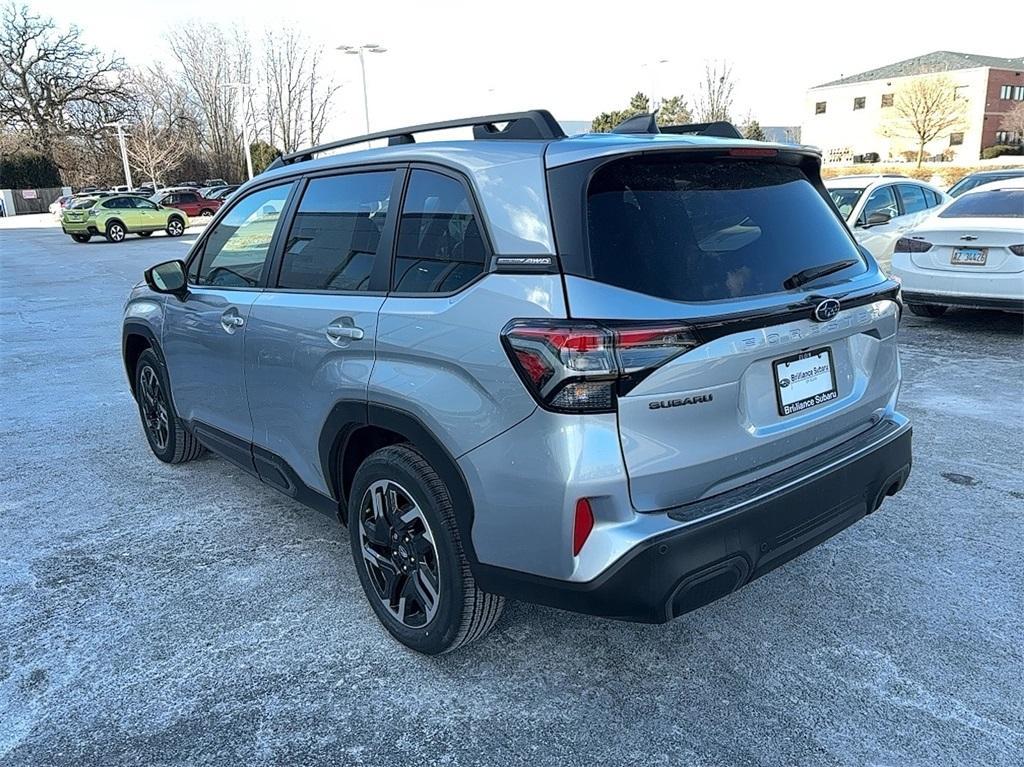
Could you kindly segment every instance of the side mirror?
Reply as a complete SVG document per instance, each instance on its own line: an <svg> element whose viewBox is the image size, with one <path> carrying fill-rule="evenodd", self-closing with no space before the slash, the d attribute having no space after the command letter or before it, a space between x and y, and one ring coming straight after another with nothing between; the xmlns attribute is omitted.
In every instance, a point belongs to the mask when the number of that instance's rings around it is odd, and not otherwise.
<svg viewBox="0 0 1024 767"><path fill-rule="evenodd" d="M866 227L871 227L886 224L892 219L889 213L882 211L875 211L868 216L863 226Z"/></svg>
<svg viewBox="0 0 1024 767"><path fill-rule="evenodd" d="M144 276L145 281L151 290L158 293L173 295L183 300L188 293L184 261L174 260L158 264L145 271Z"/></svg>

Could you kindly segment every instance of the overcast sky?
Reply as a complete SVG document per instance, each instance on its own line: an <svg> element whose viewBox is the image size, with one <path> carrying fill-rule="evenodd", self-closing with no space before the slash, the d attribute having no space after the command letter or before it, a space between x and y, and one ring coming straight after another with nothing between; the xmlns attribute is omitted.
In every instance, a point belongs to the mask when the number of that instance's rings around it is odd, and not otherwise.
<svg viewBox="0 0 1024 767"><path fill-rule="evenodd" d="M63 23L77 23L92 44L121 53L133 64L142 65L169 57L162 33L189 18L247 26L257 37L265 26L291 24L333 49L340 44L376 43L390 50L367 58L371 127L375 130L480 113L547 107L561 120L589 120L600 111L622 107L637 89L667 95L683 93L691 104L705 58L729 59L737 79L735 118L740 119L749 110L763 125L796 125L801 123L804 92L812 85L938 49L1007 57L1024 55L1020 23L998 23L991 12L971 12L949 0L920 3L867 0L851 3L790 1L675 2L570 2L526 0L462 2L455 0L376 0L323 2L236 0L134 0L127 4L60 0L28 0L31 6ZM362 132L363 111L358 58L337 53L329 57L339 81L344 82L326 138Z"/></svg>

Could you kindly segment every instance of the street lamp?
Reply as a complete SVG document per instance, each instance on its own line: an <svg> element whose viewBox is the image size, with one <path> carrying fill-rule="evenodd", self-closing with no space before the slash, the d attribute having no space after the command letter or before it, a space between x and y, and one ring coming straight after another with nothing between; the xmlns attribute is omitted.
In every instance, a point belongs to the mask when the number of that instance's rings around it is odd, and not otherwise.
<svg viewBox="0 0 1024 767"><path fill-rule="evenodd" d="M220 84L220 88L237 88L239 93L239 99L243 108L242 121L242 139L244 146L245 155L248 177L250 180L254 177L250 143L248 139L248 129L246 117L245 102L242 102L243 89L250 89L250 83L246 82L229 82Z"/></svg>
<svg viewBox="0 0 1024 767"><path fill-rule="evenodd" d="M134 188L131 175L126 145L125 135L121 121L103 124L103 127L115 127L117 131L126 184L129 191Z"/></svg>
<svg viewBox="0 0 1024 767"><path fill-rule="evenodd" d="M666 64L670 61L664 57L641 65L642 70L650 68L650 82L647 84L651 86L650 108L652 112L657 111L660 107L660 97L656 94L659 89L658 74L660 65Z"/></svg>
<svg viewBox="0 0 1024 767"><path fill-rule="evenodd" d="M385 53L387 48L374 44L365 44L360 46L340 45L336 49L348 55L358 55L361 67L362 81L364 101L364 110L366 133L370 134L370 124L368 110L368 101L365 62L364 53Z"/></svg>

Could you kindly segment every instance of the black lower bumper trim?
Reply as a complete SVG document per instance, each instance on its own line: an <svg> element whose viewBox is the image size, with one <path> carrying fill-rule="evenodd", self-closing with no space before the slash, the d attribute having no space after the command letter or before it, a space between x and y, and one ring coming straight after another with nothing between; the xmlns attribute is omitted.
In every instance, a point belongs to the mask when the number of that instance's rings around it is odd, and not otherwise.
<svg viewBox="0 0 1024 767"><path fill-rule="evenodd" d="M926 304L964 308L988 309L1006 311L1024 312L1024 298L999 298L960 296L914 292L903 292L903 301L908 304Z"/></svg>
<svg viewBox="0 0 1024 767"><path fill-rule="evenodd" d="M911 431L908 425L874 446L852 445L849 460L837 459L833 467L809 466L807 481L778 483L778 491L754 495L710 518L692 522L638 546L598 578L586 583L567 582L480 564L475 572L480 588L513 598L583 613L641 622L659 623L698 608L728 594L831 537L878 508L884 498L902 490L911 470ZM891 422L884 422L871 430L894 427Z"/></svg>

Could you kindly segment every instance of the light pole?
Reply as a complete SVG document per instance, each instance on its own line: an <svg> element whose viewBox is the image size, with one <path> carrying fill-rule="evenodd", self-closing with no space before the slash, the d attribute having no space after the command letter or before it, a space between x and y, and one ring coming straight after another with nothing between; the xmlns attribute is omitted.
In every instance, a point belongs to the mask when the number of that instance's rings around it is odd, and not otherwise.
<svg viewBox="0 0 1024 767"><path fill-rule="evenodd" d="M247 111L245 108L245 103L242 98L244 89L250 89L250 83L246 82L229 82L221 84L220 88L237 88L238 90L240 103L243 109L242 120L242 136L248 176L250 180L254 177L250 143L248 138Z"/></svg>
<svg viewBox="0 0 1024 767"><path fill-rule="evenodd" d="M364 53L385 53L387 48L374 44L365 44L360 46L340 45L336 49L348 55L357 55L359 58L361 69L364 103L364 111L366 134L370 134L370 123L368 109L368 101L366 75L365 60Z"/></svg>
<svg viewBox="0 0 1024 767"><path fill-rule="evenodd" d="M650 82L647 84L651 86L650 107L652 112L657 111L660 107L660 96L656 95L659 89L658 76L658 67L669 62L667 58L660 58L650 62L641 65L642 70L650 68Z"/></svg>
<svg viewBox="0 0 1024 767"><path fill-rule="evenodd" d="M126 184L129 191L134 188L131 175L126 145L125 135L123 129L121 120L116 122L108 123L104 124L104 127L115 127L117 131Z"/></svg>

